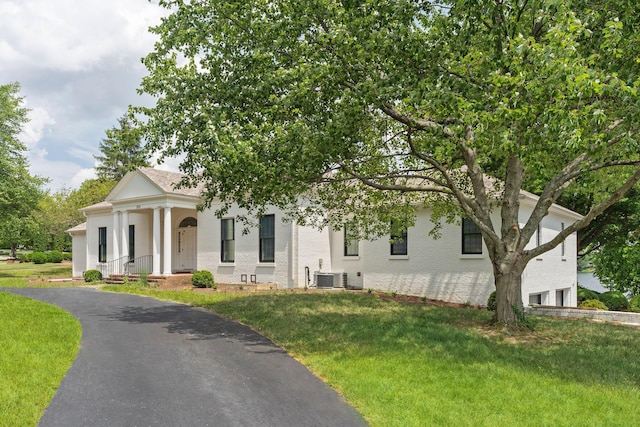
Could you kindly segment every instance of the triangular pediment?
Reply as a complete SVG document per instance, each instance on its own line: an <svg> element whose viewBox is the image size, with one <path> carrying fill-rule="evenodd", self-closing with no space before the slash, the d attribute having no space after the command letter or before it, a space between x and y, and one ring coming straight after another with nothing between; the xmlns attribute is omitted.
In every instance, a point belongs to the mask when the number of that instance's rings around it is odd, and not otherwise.
<svg viewBox="0 0 640 427"><path fill-rule="evenodd" d="M167 193L145 176L137 171L130 172L119 182L109 195L106 200L113 203L113 202L167 195Z"/></svg>

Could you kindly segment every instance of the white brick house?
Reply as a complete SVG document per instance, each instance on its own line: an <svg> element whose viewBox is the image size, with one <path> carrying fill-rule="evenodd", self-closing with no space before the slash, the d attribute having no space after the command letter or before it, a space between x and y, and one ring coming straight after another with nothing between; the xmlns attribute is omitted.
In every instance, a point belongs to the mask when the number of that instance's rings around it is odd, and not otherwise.
<svg viewBox="0 0 640 427"><path fill-rule="evenodd" d="M108 274L144 270L149 274L166 276L181 272L209 269L219 283L259 282L276 284L278 288L299 288L316 283L322 286L342 286L389 291L454 302L484 305L494 288L491 263L477 230L472 224L444 224L440 239L435 240L427 235L432 226L427 209L419 211L414 227L407 228L405 238L401 243L389 244L389 237L370 241L348 242L344 230L319 230L282 221L283 214L275 208L260 219L261 226L242 234L236 218L246 212L233 208L221 219L214 215L217 205L200 213L196 208L200 200L198 189L174 189L173 185L181 178L181 174L146 168L125 175L104 202L82 209L88 221L68 231L72 235L74 255L73 274L80 277L86 269L100 269ZM530 262L523 275L523 303L575 306L577 301L576 237L574 233L562 245ZM548 240L565 226L581 217L574 212L554 204L534 239ZM537 200L536 196L523 192L521 199L521 215L528 215Z"/></svg>

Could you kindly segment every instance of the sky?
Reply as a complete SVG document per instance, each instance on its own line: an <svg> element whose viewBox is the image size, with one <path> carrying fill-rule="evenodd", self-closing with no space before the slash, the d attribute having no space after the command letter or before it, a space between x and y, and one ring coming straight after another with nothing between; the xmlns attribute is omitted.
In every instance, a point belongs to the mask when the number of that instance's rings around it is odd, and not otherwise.
<svg viewBox="0 0 640 427"><path fill-rule="evenodd" d="M31 174L49 178L48 188L53 191L77 188L84 180L95 177L95 155L100 154L99 145L107 130L117 126L117 119L125 113L129 105L153 105L151 98L138 95L136 91L146 71L140 59L152 50L156 37L148 32L148 28L159 23L166 10L145 0L0 0L0 85L18 81L21 86L20 94L25 100L25 106L30 109L28 121L20 139L27 147ZM167 162L159 168L177 170L177 162Z"/></svg>

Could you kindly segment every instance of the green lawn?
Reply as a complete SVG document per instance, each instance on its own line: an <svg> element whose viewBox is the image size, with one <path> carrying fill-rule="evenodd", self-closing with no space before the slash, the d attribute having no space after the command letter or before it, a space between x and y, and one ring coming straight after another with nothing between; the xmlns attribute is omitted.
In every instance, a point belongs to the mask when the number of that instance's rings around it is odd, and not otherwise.
<svg viewBox="0 0 640 427"><path fill-rule="evenodd" d="M8 264L3 261L0 265L0 287L26 287L28 280L36 280L44 282L49 278L54 277L72 277L72 268L70 264L50 263L43 264L25 263L18 263Z"/></svg>
<svg viewBox="0 0 640 427"><path fill-rule="evenodd" d="M244 323L274 340L344 395L375 426L484 426L506 425L531 426L626 426L640 423L637 419L640 394L640 331L635 328L565 319L534 318L536 332L516 337L504 337L488 328L489 313L485 311L402 304L382 300L366 294L268 293L241 297L221 294L205 295L192 292L166 292L135 287L109 287L114 290L144 294L160 298L193 303Z"/></svg>
<svg viewBox="0 0 640 427"><path fill-rule="evenodd" d="M64 375L71 365L79 348L81 337L81 324L67 312L51 305L6 293L0 291L0 426L5 427L35 426L54 395Z"/></svg>

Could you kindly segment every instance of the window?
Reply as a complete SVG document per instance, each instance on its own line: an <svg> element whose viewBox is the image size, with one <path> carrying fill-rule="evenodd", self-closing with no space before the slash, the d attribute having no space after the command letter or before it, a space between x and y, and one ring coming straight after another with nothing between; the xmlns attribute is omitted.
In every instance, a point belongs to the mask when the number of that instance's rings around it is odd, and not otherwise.
<svg viewBox="0 0 640 427"><path fill-rule="evenodd" d="M133 261L135 258L135 225L129 225L129 229L128 244L129 261Z"/></svg>
<svg viewBox="0 0 640 427"><path fill-rule="evenodd" d="M187 217L180 222L179 227L179 228L196 227L197 227L197 219L192 217Z"/></svg>
<svg viewBox="0 0 640 427"><path fill-rule="evenodd" d="M272 215L266 215L260 218L259 245L259 262L275 262L275 215L271 214Z"/></svg>
<svg viewBox="0 0 640 427"><path fill-rule="evenodd" d="M407 229L405 228L401 230L396 230L395 231L393 221L391 225L392 230L390 238L391 241L390 246L390 255L408 255L407 236Z"/></svg>
<svg viewBox="0 0 640 427"><path fill-rule="evenodd" d="M565 240L567 239L564 239L561 244L561 256L564 257L565 257L566 253L566 249ZM564 231L565 229L565 224L563 221L561 224L561 231Z"/></svg>
<svg viewBox="0 0 640 427"><path fill-rule="evenodd" d="M536 294L530 294L529 297L529 304L531 305L535 304L540 305L542 305L542 294L540 293Z"/></svg>
<svg viewBox="0 0 640 427"><path fill-rule="evenodd" d="M542 226L540 222L537 227L536 238L536 246L540 246L542 241L541 236L542 230Z"/></svg>
<svg viewBox="0 0 640 427"><path fill-rule="evenodd" d="M462 223L462 254L482 254L482 235L478 226L470 220L466 218L463 218Z"/></svg>
<svg viewBox="0 0 640 427"><path fill-rule="evenodd" d="M221 220L221 262L235 262L235 247L234 224L234 218L225 218Z"/></svg>
<svg viewBox="0 0 640 427"><path fill-rule="evenodd" d="M344 256L359 256L359 240L350 236L353 234L353 226L345 225L344 232Z"/></svg>
<svg viewBox="0 0 640 427"><path fill-rule="evenodd" d="M565 305L565 301L564 300L565 294L564 290L557 290L556 293L556 306L560 306L561 307Z"/></svg>
<svg viewBox="0 0 640 427"><path fill-rule="evenodd" d="M98 262L103 263L107 261L107 227L98 227Z"/></svg>

